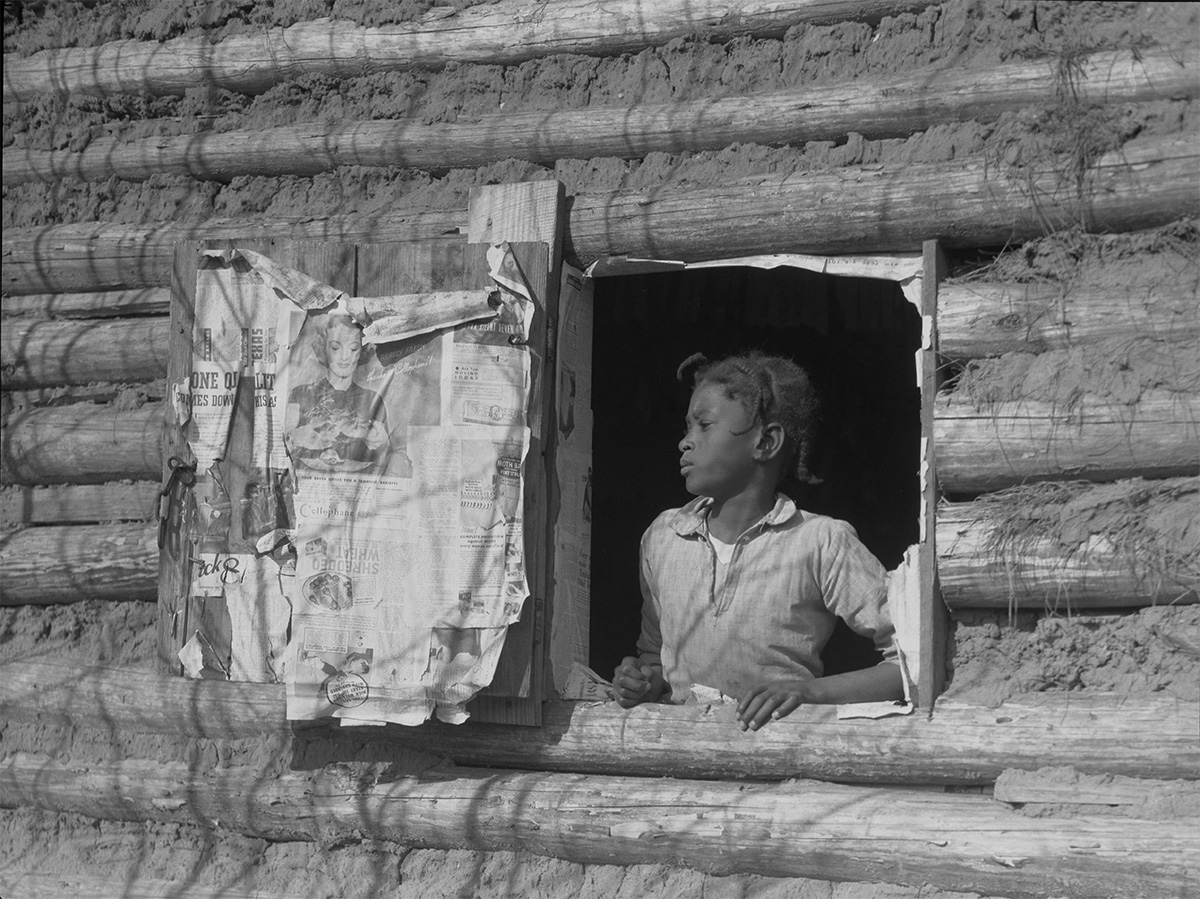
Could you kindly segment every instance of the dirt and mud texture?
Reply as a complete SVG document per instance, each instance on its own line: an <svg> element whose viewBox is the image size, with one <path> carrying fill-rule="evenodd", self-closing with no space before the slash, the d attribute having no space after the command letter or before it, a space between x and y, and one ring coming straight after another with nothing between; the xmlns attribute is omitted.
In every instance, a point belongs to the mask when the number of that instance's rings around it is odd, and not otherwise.
<svg viewBox="0 0 1200 899"><path fill-rule="evenodd" d="M1117 104L1079 103L1070 90L1081 59L1091 52L1159 48L1194 58L1200 32L1200 4L1021 0L954 0L868 22L798 25L781 35L714 41L701 35L618 56L553 55L508 66L474 64L344 77L292 76L256 96L200 85L181 95L46 96L2 106L4 150L79 152L96 141L219 134L304 124L406 119L426 125L472 121L482 116L708 100L829 85L886 84L888 77L1038 60L1060 72L1060 90L1035 105L985 120L948 120L916 133L884 138L860 135L774 146L738 142L719 149L553 160L495 159L477 168L426 171L400 166L339 168L314 176L238 176L223 180L159 173L141 181L68 179L5 186L0 223L5 229L77 223L202 223L218 217L322 218L345 213L466 209L471 188L503 182L559 179L568 195L754 184L770 177L837 170L851 187L864 168L973 160L1017 177L1052 159L1066 184L1077 186L1096 157L1144 137L1194 135L1200 127L1200 105L1191 95ZM190 896L471 899L576 897L582 899L981 899L935 888L743 875L716 876L672 866L582 864L525 853L432 849L362 838L282 842L222 828L219 820L184 824L135 821L117 804L104 820L32 806L8 808L0 790L0 896ZM1200 606L1177 604L1108 612L958 611L951 624L949 697L990 706L1031 692L1167 695L1200 702ZM326 18L371 28L459 14L470 0L109 0L32 0L4 3L4 61L51 50L191 36L212 41ZM1018 247L955 247L951 261L959 278L1062 285L1065 310L1095 285L1120 286L1134 294L1150 285L1197 285L1195 219L1139 235L1091 235L1083 206L1074 227ZM1167 345L1133 334L1128 340L971 362L952 373L980 404L1043 395L1069 411L1102 388L1105 402L1127 404L1148 390L1196 391L1200 374L1195 336ZM189 764L205 770L251 765L264 779L320 768L334 757L320 738L215 740L78 726L57 718L35 724L0 721L0 762L39 754L83 771L126 760ZM159 670L156 603L89 600L53 606L0 606L0 658L7 664L33 659ZM1112 505L1093 510L1092 525L1118 529L1137 553L1150 547ZM1197 558L1159 542L1142 563L1174 575ZM376 766L384 743L365 735L354 762ZM1196 542L1187 522L1170 531ZM438 759L404 758L415 770Z"/></svg>
<svg viewBox="0 0 1200 899"><path fill-rule="evenodd" d="M1164 693L1192 702L1200 701L1200 605L1149 607L1133 613L1076 614L1069 616L1022 612L1012 615L1005 611L958 612L953 627L952 679L946 697L995 706L1014 695L1050 691L1081 691L1112 692L1126 695Z"/></svg>

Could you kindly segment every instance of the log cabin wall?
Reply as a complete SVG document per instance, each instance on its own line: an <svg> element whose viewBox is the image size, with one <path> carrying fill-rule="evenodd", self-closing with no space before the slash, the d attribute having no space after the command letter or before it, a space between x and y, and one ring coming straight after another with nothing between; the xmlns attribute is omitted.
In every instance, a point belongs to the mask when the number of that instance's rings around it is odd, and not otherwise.
<svg viewBox="0 0 1200 899"><path fill-rule="evenodd" d="M0 894L129 895L194 887L208 895L425 895L432 885L466 895L657 894L775 887L840 896L835 881L873 882L880 897L927 887L995 896L1186 895L1200 889L1195 833L1200 644L1197 580L1200 359L1197 14L1191 4L844 0L750 3L489 3L163 4L128 1L5 6L2 408L0 663L5 673L0 771ZM550 179L567 188L566 259L579 267L612 253L693 261L760 253L912 253L937 238L951 274L937 292L943 386L935 413L938 574L951 619L947 692L930 719L857 724L809 708L740 744L706 711L548 705L542 728L427 728L375 738L285 724L276 687L184 681L157 673L156 536L171 259L177 241L240 235L351 241L407 240L465 230L468 193L474 185Z"/></svg>

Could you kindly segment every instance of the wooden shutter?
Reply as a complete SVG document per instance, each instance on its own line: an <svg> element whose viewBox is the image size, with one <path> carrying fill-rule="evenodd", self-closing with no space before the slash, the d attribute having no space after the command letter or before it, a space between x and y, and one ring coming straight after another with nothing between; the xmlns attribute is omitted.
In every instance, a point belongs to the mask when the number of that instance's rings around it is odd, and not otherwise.
<svg viewBox="0 0 1200 899"><path fill-rule="evenodd" d="M369 296L489 287L486 253L491 245L508 241L537 305L531 342L533 382L530 400L532 439L526 462L525 491L526 562L530 593L519 622L511 626L493 683L469 705L474 720L539 725L542 700L551 693L547 672L555 526L550 518L556 378L554 351L561 270L562 186L554 181L480 187L472 193L467 232L403 243L348 245L231 236L228 241L179 244L172 279L171 345L168 384L184 383L190 375L197 264L200 248L240 247L256 251L352 295ZM189 548L196 533L195 498L188 491L175 540L169 539L159 561L160 655L170 670L179 671L178 651L191 634L200 628L218 655L229 651L229 619L221 598L190 597ZM240 388L226 461L221 463L228 484L236 488L249 444L252 390ZM174 456L193 462L182 428L168 420L164 436L164 460Z"/></svg>
<svg viewBox="0 0 1200 899"><path fill-rule="evenodd" d="M923 333L921 355L922 500L921 504L922 532L918 578L920 586L920 665L917 675L918 694L916 701L924 709L931 710L945 683L947 657L948 615L937 580L936 529L936 510L939 494L936 477L934 443L934 405L941 378L937 355L937 304L939 283L946 277L947 264L945 255L935 239L923 244L923 259L921 308Z"/></svg>

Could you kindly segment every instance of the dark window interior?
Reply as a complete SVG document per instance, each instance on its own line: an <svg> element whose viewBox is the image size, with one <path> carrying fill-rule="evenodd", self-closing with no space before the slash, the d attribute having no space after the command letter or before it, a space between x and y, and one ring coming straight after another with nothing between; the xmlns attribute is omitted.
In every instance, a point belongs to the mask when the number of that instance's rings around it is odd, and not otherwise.
<svg viewBox="0 0 1200 899"><path fill-rule="evenodd" d="M791 356L808 371L820 393L823 410L809 467L823 482L790 491L803 509L848 520L888 570L899 565L906 547L918 541L920 410L914 355L920 344L920 316L894 282L822 275L795 268L724 267L596 279L595 287L592 599L590 652L592 668L607 677L623 656L635 654L641 606L637 569L639 536L659 512L689 501L678 471L678 447L691 388L676 381L677 366L692 353L701 352L711 359L747 349ZM870 666L879 658L870 643L840 624L823 656L828 674Z"/></svg>

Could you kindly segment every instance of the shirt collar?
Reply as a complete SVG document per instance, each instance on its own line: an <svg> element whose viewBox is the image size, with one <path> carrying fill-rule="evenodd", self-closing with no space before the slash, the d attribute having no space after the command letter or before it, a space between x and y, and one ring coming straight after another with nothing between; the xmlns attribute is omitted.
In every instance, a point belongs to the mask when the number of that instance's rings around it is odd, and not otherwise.
<svg viewBox="0 0 1200 899"><path fill-rule="evenodd" d="M688 536L702 531L705 526L712 501L711 497L699 497L677 511L668 524L681 536ZM781 493L776 493L774 506L755 526L767 527L780 525L790 520L800 512L791 498Z"/></svg>

